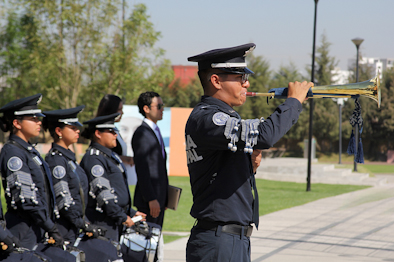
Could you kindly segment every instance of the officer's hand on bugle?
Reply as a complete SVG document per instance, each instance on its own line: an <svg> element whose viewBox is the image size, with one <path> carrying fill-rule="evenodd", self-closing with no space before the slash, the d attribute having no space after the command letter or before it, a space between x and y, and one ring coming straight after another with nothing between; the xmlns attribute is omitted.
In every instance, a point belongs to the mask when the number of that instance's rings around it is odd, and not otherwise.
<svg viewBox="0 0 394 262"><path fill-rule="evenodd" d="M308 91L314 84L311 82L304 81L301 83L297 81L293 82L290 82L288 85L288 98L293 97L291 98L295 98L300 101L300 103L304 102L306 99Z"/></svg>

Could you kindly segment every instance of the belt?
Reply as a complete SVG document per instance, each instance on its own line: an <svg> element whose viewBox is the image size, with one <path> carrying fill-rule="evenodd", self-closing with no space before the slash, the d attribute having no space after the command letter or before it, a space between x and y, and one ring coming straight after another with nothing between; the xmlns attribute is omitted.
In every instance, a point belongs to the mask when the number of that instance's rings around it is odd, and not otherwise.
<svg viewBox="0 0 394 262"><path fill-rule="evenodd" d="M228 224L221 222L210 221L204 220L197 220L197 222L196 227L197 227L208 230L216 231L218 228L218 226L221 226L221 231L225 233L233 234L238 235L242 235L242 234L247 237L250 237L252 233L253 229L253 227L249 225L248 226L244 226L235 224Z"/></svg>

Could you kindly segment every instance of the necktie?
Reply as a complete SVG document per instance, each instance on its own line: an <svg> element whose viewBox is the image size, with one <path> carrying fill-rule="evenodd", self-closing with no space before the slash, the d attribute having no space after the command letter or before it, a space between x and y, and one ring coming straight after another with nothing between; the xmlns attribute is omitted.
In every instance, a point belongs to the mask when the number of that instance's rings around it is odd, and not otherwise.
<svg viewBox="0 0 394 262"><path fill-rule="evenodd" d="M159 136L159 141L161 146L163 158L165 157L164 143L162 138L160 130L158 126L156 126L155 130L158 132Z"/></svg>

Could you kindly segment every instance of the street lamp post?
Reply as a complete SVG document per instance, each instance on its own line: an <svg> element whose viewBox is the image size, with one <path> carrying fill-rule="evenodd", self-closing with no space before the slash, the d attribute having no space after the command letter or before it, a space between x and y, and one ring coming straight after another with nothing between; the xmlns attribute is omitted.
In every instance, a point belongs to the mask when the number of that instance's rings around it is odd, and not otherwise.
<svg viewBox="0 0 394 262"><path fill-rule="evenodd" d="M365 39L359 38L356 38L352 39L352 41L356 46L357 51L356 66L356 83L359 82L359 47L364 40ZM354 164L354 170L356 173L357 169L357 164L356 160L358 147L359 133L359 128L358 124L356 124L355 129L355 145Z"/></svg>
<svg viewBox="0 0 394 262"><path fill-rule="evenodd" d="M339 164L341 164L341 160L342 146L342 125L341 127L342 119L342 109L344 102L344 98L338 98L337 101L337 103L339 107Z"/></svg>
<svg viewBox="0 0 394 262"><path fill-rule="evenodd" d="M314 106L313 99L310 99L310 106L309 125L309 129L308 150L308 157L307 178L307 186L306 191L310 191L311 189L311 172L312 152L312 143L313 123L313 108ZM312 61L311 78L311 82L314 82L315 64L315 51L316 31L316 26L317 8L318 0L314 0L315 4L314 17L314 27L313 40Z"/></svg>

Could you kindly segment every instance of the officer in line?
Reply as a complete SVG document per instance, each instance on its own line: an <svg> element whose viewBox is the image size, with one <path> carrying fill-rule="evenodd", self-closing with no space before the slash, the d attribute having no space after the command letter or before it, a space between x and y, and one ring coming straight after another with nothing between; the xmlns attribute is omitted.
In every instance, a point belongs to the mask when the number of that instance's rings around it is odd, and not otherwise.
<svg viewBox="0 0 394 262"><path fill-rule="evenodd" d="M6 224L3 215L2 204L0 200L0 261L7 262L13 262L17 261L26 262L41 262L45 259L47 259L47 262L53 261L48 257L44 257L34 252L27 249L23 249L20 245L20 243L18 239L10 233L10 231L6 228ZM1 193L1 188L0 191Z"/></svg>
<svg viewBox="0 0 394 262"><path fill-rule="evenodd" d="M143 213L135 210L131 208L132 204L125 171L123 164L119 156L110 149L116 146L116 129L114 122L119 113L97 117L83 123L89 126L86 127L82 134L85 138L91 139L91 143L84 156L80 164L87 174L90 186L89 197L86 212L87 217L93 224L107 228L106 237L118 242L123 231L123 225L130 227L134 224L132 217L141 215L144 219L147 216Z"/></svg>
<svg viewBox="0 0 394 262"><path fill-rule="evenodd" d="M57 207L60 213L60 218L55 221L64 240L84 251L87 262L112 261L119 259L116 248L108 241L96 238L105 235L105 229L90 223L84 216L88 197L89 184L85 171L77 164L75 154L68 148L78 141L80 131L79 129L82 125L78 120L77 115L83 110L85 106L80 106L74 108L49 111L44 112L43 126L45 130L49 130L50 134L54 140L52 146L45 159L49 166L52 173L52 177L55 191ZM81 230L85 233L80 236L79 231ZM79 241L75 243L78 237Z"/></svg>
<svg viewBox="0 0 394 262"><path fill-rule="evenodd" d="M301 82L289 83L287 100L276 109L271 116L264 121L259 119L242 119L233 107L242 105L246 100L246 92L249 85L248 76L254 73L246 67L245 56L256 47L252 42L241 46L213 50L188 58L189 61L198 62L198 74L204 90L204 95L191 113L186 125L185 132L187 160L193 197L193 203L190 214L198 220L191 231L187 246L187 261L250 261L250 237L253 228L252 223L258 228L258 198L251 155L255 149L266 149L272 147L296 122L302 109L301 103L305 100L308 90L313 84L305 81Z"/></svg>
<svg viewBox="0 0 394 262"><path fill-rule="evenodd" d="M7 212L5 216L7 227L14 236L19 239L21 246L28 249L33 249L37 243L45 241L44 233L47 232L49 239L48 243L52 243L53 246L59 247L63 247L63 239L54 223L55 217L58 213L56 207L51 173L47 164L41 157L39 153L28 140L39 135L41 128L41 122L40 117L44 116L37 107L42 97L41 93L31 96L13 101L0 108L0 112L4 114L0 120L0 127L5 132L10 131L9 139L2 148L0 155L0 166L7 205ZM52 258L60 256L67 258L72 255L59 248L46 248L45 254ZM43 252L39 247L36 251Z"/></svg>

